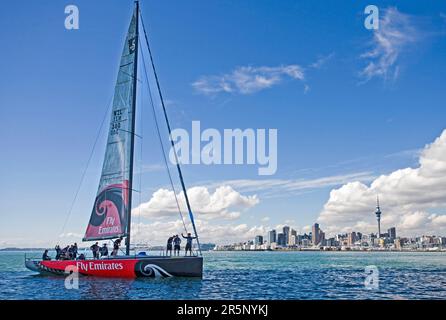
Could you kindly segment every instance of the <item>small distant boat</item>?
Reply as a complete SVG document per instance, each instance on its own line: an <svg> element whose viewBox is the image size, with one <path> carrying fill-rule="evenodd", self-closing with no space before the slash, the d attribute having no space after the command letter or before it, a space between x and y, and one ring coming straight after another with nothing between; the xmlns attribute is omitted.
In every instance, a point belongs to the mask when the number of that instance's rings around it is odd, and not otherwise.
<svg viewBox="0 0 446 320"><path fill-rule="evenodd" d="M25 265L28 269L44 274L64 274L67 266L75 266L80 274L89 276L134 278L139 277L169 277L173 276L192 277L202 277L203 269L203 261L195 223L178 159L176 164L182 188L198 248L199 255L184 257L130 255L130 241L134 147L137 87L139 31L140 17L162 107L172 146L174 147L170 132L170 127L146 32L139 7L139 2L135 1L135 7L125 42L120 64L114 95L108 138L101 177L96 198L88 226L83 241L92 241L108 239L125 238L126 252L125 256L115 256L104 259L66 260L45 260L25 259Z"/></svg>

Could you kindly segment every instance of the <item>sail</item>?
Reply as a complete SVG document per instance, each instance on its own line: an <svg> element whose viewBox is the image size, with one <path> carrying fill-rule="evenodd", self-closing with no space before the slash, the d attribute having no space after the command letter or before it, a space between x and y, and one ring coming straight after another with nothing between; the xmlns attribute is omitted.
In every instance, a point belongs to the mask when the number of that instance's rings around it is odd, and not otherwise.
<svg viewBox="0 0 446 320"><path fill-rule="evenodd" d="M120 64L114 95L106 149L99 186L88 226L83 241L115 238L121 236L126 236L128 232L128 219L131 209L131 191L133 151L136 83L136 70L138 43L138 8L136 8L132 18L125 42Z"/></svg>

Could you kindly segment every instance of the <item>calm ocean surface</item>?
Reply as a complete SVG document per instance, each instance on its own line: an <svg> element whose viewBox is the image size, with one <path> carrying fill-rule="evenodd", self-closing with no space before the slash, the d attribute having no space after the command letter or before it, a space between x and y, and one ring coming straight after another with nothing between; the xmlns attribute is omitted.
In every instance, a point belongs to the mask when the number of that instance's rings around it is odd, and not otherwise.
<svg viewBox="0 0 446 320"><path fill-rule="evenodd" d="M79 290L65 290L63 277L52 277L36 275L24 267L24 252L0 252L0 299L446 299L446 253L343 252L204 252L204 276L202 280L181 278L127 280L80 277ZM376 265L379 271L379 289L369 290L364 287L365 273L365 266Z"/></svg>

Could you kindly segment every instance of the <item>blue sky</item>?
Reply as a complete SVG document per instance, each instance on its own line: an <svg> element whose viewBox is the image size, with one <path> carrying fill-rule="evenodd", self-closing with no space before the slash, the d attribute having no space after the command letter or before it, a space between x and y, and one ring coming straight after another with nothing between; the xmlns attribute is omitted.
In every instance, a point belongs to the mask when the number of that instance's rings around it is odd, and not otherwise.
<svg viewBox="0 0 446 320"><path fill-rule="evenodd" d="M257 196L259 203L239 209L240 217L234 221L218 218L206 220L207 241L225 233L225 229L211 228L247 225L239 231L241 238L287 222L300 230L317 220L332 190L350 181L370 182L376 177L402 168L418 166L419 150L439 136L445 127L444 86L446 43L446 3L438 1L409 2L405 1L374 2L380 9L381 19L391 10L396 10L394 17L404 19L402 45L395 44L396 58L388 67L388 77L361 74L370 62L378 63L384 52L368 59L363 55L379 48L374 31L364 28L364 9L370 2L364 1L239 1L142 1L142 13L149 30L157 67L173 127L189 129L193 120L200 120L202 128L278 128L278 171L273 177L258 177L256 166L184 166L184 174L188 185L205 187L212 193L220 185L229 185L241 196ZM25 4L8 1L0 12L1 66L4 74L0 79L2 123L0 127L2 155L1 159L0 246L13 245L54 244L62 233L83 234L96 192L106 135L102 132L78 198L64 230L62 228L100 125L112 95L123 42L132 11L132 1L29 1ZM192 85L201 79L231 77L238 68L282 67L291 65L299 66L305 74L303 81L283 74L274 85L249 93L237 91L206 94ZM135 204L149 201L153 192L168 185L167 175L156 167L162 162L145 96L140 112L143 122L137 126L144 136L142 153L137 156L138 164L146 169L141 178L141 194L135 196ZM69 4L76 4L80 11L80 29L68 31L64 27L64 7ZM262 188L262 182L271 184L271 179L301 183L298 189ZM256 181L252 189L232 180ZM154 220L139 217L133 220L150 225ZM409 30L415 31L410 36L403 33Z"/></svg>

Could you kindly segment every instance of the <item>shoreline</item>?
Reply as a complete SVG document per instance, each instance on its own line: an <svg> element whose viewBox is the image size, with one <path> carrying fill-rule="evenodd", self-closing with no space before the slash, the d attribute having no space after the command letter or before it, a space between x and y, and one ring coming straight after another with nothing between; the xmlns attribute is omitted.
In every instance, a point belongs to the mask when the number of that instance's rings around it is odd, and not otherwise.
<svg viewBox="0 0 446 320"><path fill-rule="evenodd" d="M385 250L377 249L357 249L343 250L339 249L339 250L307 249L295 249L275 250L271 250L258 249L254 250L209 250L215 252L385 252L400 253L404 252L419 253L445 253L446 249L431 250L427 249L417 249L397 250L393 250L383 249Z"/></svg>

